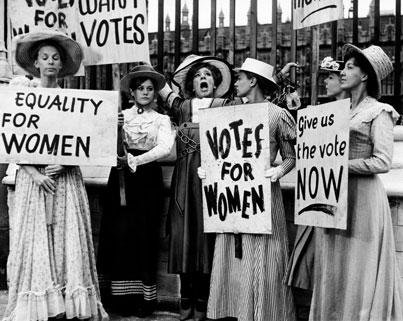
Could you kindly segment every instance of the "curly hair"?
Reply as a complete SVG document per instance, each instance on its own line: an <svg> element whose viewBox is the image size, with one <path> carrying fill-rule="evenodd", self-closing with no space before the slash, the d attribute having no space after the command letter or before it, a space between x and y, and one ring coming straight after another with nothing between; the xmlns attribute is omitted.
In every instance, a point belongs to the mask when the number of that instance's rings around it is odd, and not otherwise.
<svg viewBox="0 0 403 321"><path fill-rule="evenodd" d="M193 92L193 79L197 72L202 68L206 68L210 70L212 74L214 81L214 85L218 87L221 83L223 78L222 77L221 71L215 66L207 62L201 62L195 64L191 67L190 68L186 76L185 85L185 91L189 92L189 93Z"/></svg>

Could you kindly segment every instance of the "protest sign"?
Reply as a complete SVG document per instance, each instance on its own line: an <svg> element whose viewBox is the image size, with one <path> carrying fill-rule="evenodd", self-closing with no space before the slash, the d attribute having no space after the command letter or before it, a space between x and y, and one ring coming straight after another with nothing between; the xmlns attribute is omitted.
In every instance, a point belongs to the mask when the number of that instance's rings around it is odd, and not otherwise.
<svg viewBox="0 0 403 321"><path fill-rule="evenodd" d="M207 172L206 178L202 182L204 226L204 232L213 232L254 233L267 234L271 233L271 215L270 180L264 177L264 170L270 166L268 103L264 103L203 109L199 110L200 132L201 165Z"/></svg>
<svg viewBox="0 0 403 321"><path fill-rule="evenodd" d="M293 29L300 29L306 27L312 26L336 20L343 19L343 0L292 0L293 20Z"/></svg>
<svg viewBox="0 0 403 321"><path fill-rule="evenodd" d="M297 174L297 184L295 192L295 224L333 228L346 229L347 219L348 164L349 146L349 121L350 99L345 99L326 104L309 107L298 111L297 132L297 144L296 148L297 158L296 166Z"/></svg>
<svg viewBox="0 0 403 321"><path fill-rule="evenodd" d="M23 87L5 87L0 92L0 163L54 164L73 165L112 166L116 165L117 121L118 92L110 91L79 90Z"/></svg>
<svg viewBox="0 0 403 321"><path fill-rule="evenodd" d="M95 65L141 61L149 62L148 28L147 23L146 0L53 0L12 0L9 11L13 36L27 33L48 28L63 31L81 44L84 51L84 65Z"/></svg>

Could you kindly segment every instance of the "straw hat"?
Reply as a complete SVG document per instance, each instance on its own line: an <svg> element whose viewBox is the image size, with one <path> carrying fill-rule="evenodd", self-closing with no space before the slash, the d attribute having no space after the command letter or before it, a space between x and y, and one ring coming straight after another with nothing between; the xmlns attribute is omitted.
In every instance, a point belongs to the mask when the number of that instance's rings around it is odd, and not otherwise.
<svg viewBox="0 0 403 321"><path fill-rule="evenodd" d="M132 68L120 81L121 90L125 92L130 95L130 84L133 79L141 77L151 79L156 86L155 91L159 91L164 87L166 82L164 76L156 71L151 65L147 64L142 64Z"/></svg>
<svg viewBox="0 0 403 321"><path fill-rule="evenodd" d="M276 87L279 87L273 77L273 73L274 69L273 66L270 65L261 61L251 58L246 58L246 59L240 68L235 68L234 70L235 72L244 71L250 72L255 74L259 76L268 81L268 82Z"/></svg>
<svg viewBox="0 0 403 321"><path fill-rule="evenodd" d="M393 70L393 66L392 62L385 52L383 51L381 47L373 45L367 48L362 50L355 46L350 44L343 45L344 58L348 54L355 52L361 55L369 62L373 69L376 75L377 79L377 90L375 98L379 99L381 96L381 81L387 77Z"/></svg>
<svg viewBox="0 0 403 321"><path fill-rule="evenodd" d="M342 61L334 60L332 57L328 56L322 60L320 67L320 70L332 72L339 73L343 70L345 65L344 61Z"/></svg>
<svg viewBox="0 0 403 321"><path fill-rule="evenodd" d="M58 50L64 50L60 53L63 58L63 64L58 76L62 77L75 74L79 69L83 56L83 52L81 46L71 38L61 32L49 29L47 30L30 33L16 37L16 49L15 58L18 65L34 77L40 77L39 70L33 65L36 59L37 47L40 43L46 43L47 41L56 45Z"/></svg>
<svg viewBox="0 0 403 321"><path fill-rule="evenodd" d="M222 80L214 92L214 97L218 98L222 97L226 95L230 89L232 80L232 74L230 66L227 62L216 57L210 56L200 56L192 54L185 58L185 59L178 67L174 73L173 78L173 83L177 87L173 86L174 91L179 92L178 86L186 98L192 98L194 93L186 91L186 84L185 86L186 77L191 67L197 63L205 62L214 66L220 71L222 76Z"/></svg>

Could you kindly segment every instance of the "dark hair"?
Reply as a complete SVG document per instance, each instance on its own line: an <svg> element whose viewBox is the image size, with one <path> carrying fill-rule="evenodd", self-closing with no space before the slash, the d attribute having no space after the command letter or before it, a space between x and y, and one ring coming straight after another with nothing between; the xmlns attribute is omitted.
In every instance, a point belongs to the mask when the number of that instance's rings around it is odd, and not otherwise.
<svg viewBox="0 0 403 321"><path fill-rule="evenodd" d="M344 60L346 63L349 59L354 58L354 65L359 67L362 71L368 75L367 86L367 92L369 96L373 97L377 97L378 90L380 90L380 88L378 88L378 83L376 74L374 69L370 63L365 57L365 56L355 51L351 51L346 54L344 58Z"/></svg>
<svg viewBox="0 0 403 321"><path fill-rule="evenodd" d="M66 61L66 57L64 49L55 41L50 39L46 39L48 40L44 40L40 41L32 47L32 50L30 54L34 61L38 59L38 55L41 48L45 46L50 46L55 47L58 52L60 56L62 63L65 63Z"/></svg>
<svg viewBox="0 0 403 321"><path fill-rule="evenodd" d="M273 92L277 90L277 86L275 84L261 76L254 73L253 72L245 71L242 70L246 75L247 78L250 79L254 77L257 81L257 85L261 91L262 91L265 96L271 95Z"/></svg>
<svg viewBox="0 0 403 321"><path fill-rule="evenodd" d="M154 89L157 88L155 81L153 79L146 77L136 77L138 78L134 78L130 81L130 85L129 87L133 90L137 89L139 86L147 80L150 80L152 82Z"/></svg>
<svg viewBox="0 0 403 321"><path fill-rule="evenodd" d="M199 70L204 67L210 70L212 74L214 80L214 84L215 86L219 86L221 84L222 80L222 75L219 69L215 66L207 62L202 62L194 64L192 67L191 66L186 76L185 83L185 91L189 93L193 92L193 79L197 72Z"/></svg>

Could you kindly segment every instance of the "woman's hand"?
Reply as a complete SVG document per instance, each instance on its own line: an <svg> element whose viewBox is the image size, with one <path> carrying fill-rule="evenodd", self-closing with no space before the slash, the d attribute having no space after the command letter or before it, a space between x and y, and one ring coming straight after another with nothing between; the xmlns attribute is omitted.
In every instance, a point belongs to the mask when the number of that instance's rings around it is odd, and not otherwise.
<svg viewBox="0 0 403 321"><path fill-rule="evenodd" d="M32 178L34 181L34 183L41 187L47 193L54 194L56 190L56 184L54 180L50 177L46 175L39 173L41 172L37 172L32 174Z"/></svg>
<svg viewBox="0 0 403 321"><path fill-rule="evenodd" d="M127 161L129 168L132 173L135 173L137 168L137 164L136 160L134 156L130 154L128 154L127 157Z"/></svg>
<svg viewBox="0 0 403 321"><path fill-rule="evenodd" d="M124 116L122 112L119 112L118 115L118 127L122 127L124 123Z"/></svg>
<svg viewBox="0 0 403 321"><path fill-rule="evenodd" d="M117 158L117 168L120 169L126 168L128 166L127 155L121 156L118 155Z"/></svg>
<svg viewBox="0 0 403 321"><path fill-rule="evenodd" d="M291 68L293 67L297 68L301 68L300 67L297 63L291 62L288 63L282 68L280 72L284 78L285 78L289 77Z"/></svg>
<svg viewBox="0 0 403 321"><path fill-rule="evenodd" d="M206 179L206 170L202 167L198 167L197 171L199 178L203 180L204 179Z"/></svg>
<svg viewBox="0 0 403 321"><path fill-rule="evenodd" d="M49 165L45 167L45 175L48 176L56 176L61 174L65 172L66 171L66 167L62 165Z"/></svg>
<svg viewBox="0 0 403 321"><path fill-rule="evenodd" d="M265 176L266 178L270 178L271 182L275 182L280 178L282 177L282 172L281 167L277 166L278 167L272 167L266 170L265 171Z"/></svg>

